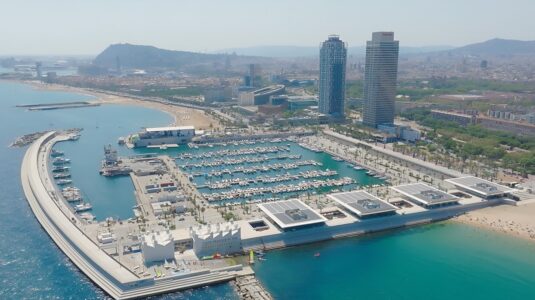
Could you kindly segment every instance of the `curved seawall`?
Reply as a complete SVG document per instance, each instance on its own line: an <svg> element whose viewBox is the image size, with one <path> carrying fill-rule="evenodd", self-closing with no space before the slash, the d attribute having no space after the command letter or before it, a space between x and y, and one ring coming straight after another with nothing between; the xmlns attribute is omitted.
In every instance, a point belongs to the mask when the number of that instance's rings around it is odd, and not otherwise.
<svg viewBox="0 0 535 300"><path fill-rule="evenodd" d="M238 270L234 268L194 272L183 277L177 278L172 277L159 280L151 278L141 278L107 254L96 244L77 226L78 219L65 203L57 196L55 188L47 169L49 153L56 142L63 141L69 137L50 131L34 142L27 150L22 163L21 172L21 180L25 196L35 216L45 230L57 245L82 272L114 299L128 299L141 297L200 286L231 280L235 278Z"/></svg>

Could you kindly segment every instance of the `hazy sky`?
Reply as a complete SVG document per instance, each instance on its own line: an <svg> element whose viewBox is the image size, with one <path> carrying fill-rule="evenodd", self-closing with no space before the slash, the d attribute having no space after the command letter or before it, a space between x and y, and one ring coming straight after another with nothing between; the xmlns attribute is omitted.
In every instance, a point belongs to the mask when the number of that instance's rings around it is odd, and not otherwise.
<svg viewBox="0 0 535 300"><path fill-rule="evenodd" d="M266 45L283 45L316 46L329 34L336 33L351 46L363 45L371 36L371 32L385 30L394 31L401 44L406 46L447 45L455 46L482 41L496 37L526 40L535 40L535 0L373 0L363 1L327 0L323 1L307 0L299 1L285 0L194 0L188 1L170 0L0 0L0 54L97 54L111 43L128 43L152 45L163 48L178 50L209 51L227 48Z"/></svg>

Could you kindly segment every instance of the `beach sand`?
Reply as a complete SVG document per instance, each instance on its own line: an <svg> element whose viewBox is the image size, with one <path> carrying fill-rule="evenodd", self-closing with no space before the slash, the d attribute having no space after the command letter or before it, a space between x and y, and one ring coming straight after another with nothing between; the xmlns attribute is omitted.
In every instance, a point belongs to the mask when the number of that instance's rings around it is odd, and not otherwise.
<svg viewBox="0 0 535 300"><path fill-rule="evenodd" d="M190 125L194 126L196 130L201 130L221 128L221 124L214 118L203 111L190 108L147 101L144 101L123 96L110 95L85 89L55 84L45 84L37 82L24 82L26 84L31 84L34 88L39 89L53 91L60 91L91 95L97 99L89 101L93 103L108 104L131 105L141 106L147 108L156 109L168 113L174 118L173 124L168 124L171 126L175 126Z"/></svg>
<svg viewBox="0 0 535 300"><path fill-rule="evenodd" d="M535 203L518 206L502 205L486 208L470 212L453 219L454 222L460 222L466 224L473 225L493 230L493 231L500 232L535 241Z"/></svg>

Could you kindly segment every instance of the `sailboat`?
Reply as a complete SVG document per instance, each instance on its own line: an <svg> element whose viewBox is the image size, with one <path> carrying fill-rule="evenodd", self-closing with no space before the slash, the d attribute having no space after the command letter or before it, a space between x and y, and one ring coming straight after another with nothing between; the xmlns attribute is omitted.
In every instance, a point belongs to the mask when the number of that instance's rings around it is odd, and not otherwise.
<svg viewBox="0 0 535 300"><path fill-rule="evenodd" d="M249 252L249 264L251 264L251 265L255 263L254 258L254 251L251 249Z"/></svg>

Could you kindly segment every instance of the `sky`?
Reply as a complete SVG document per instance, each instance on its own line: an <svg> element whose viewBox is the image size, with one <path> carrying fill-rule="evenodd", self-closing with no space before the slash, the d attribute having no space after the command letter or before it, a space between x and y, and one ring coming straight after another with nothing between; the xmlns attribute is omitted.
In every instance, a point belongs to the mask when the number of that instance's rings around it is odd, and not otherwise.
<svg viewBox="0 0 535 300"><path fill-rule="evenodd" d="M323 1L309 0L140 0L0 0L0 55L98 54L110 44L123 43L150 45L166 49L205 52L231 48L273 45L316 46L330 34L337 34L351 46L361 46L370 38L373 31L393 31L402 46L434 46L439 45L460 46L499 37L508 39L535 40L535 0L409 0L327 0Z"/></svg>

